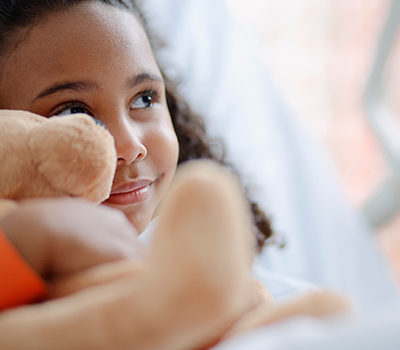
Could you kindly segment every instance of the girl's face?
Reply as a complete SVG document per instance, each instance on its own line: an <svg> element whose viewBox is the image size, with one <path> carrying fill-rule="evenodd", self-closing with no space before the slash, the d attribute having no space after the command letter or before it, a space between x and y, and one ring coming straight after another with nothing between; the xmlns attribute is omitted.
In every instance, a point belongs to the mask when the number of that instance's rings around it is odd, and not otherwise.
<svg viewBox="0 0 400 350"><path fill-rule="evenodd" d="M151 219L156 208L168 189L176 168L178 153L178 145L166 103L163 79L153 56L151 48L143 28L130 12L92 1L71 8L68 12L54 14L32 27L17 34L16 43L2 59L0 66L0 108L26 110L45 116L84 112L93 116L105 124L114 137L118 158L117 169L110 198L104 204L122 209L140 233Z"/></svg>

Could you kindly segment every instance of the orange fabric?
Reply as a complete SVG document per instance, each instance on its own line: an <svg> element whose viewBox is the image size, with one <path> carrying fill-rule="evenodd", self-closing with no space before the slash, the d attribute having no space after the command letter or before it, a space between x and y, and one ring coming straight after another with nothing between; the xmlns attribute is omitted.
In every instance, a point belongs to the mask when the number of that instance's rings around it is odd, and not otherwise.
<svg viewBox="0 0 400 350"><path fill-rule="evenodd" d="M21 305L38 300L44 297L46 293L46 284L23 259L8 240L0 229L0 310Z"/></svg>

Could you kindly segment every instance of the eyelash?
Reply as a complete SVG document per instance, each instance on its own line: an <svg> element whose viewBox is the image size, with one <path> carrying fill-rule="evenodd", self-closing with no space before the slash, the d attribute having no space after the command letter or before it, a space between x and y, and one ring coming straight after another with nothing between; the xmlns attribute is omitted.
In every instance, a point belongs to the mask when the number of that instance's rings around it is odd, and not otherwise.
<svg viewBox="0 0 400 350"><path fill-rule="evenodd" d="M66 110L70 108L81 108L85 110L85 113L91 116L93 116L93 114L85 103L78 101L71 101L62 104L57 107L54 112L50 113L53 115L57 115L60 114Z"/></svg>
<svg viewBox="0 0 400 350"><path fill-rule="evenodd" d="M94 114L86 104L80 101L69 101L71 102L66 102L56 107L55 111L50 114L56 115L61 113L70 108L81 108L85 110L85 113L91 116L94 116ZM142 108L130 108L130 110L141 109L147 109L152 108L154 104L159 102L160 98L160 92L152 88L144 90L135 97L130 104L131 107L134 102L141 98L148 96L152 98L151 106Z"/></svg>
<svg viewBox="0 0 400 350"><path fill-rule="evenodd" d="M145 97L152 97L151 106L143 108L137 108L140 109L145 109L152 108L154 104L159 102L160 98L160 93L156 90L152 88L148 88L148 89L143 90L140 94L136 96L130 104L131 106L137 99ZM132 110L137 109L135 108L129 108Z"/></svg>
<svg viewBox="0 0 400 350"><path fill-rule="evenodd" d="M158 90L151 88L150 88L143 90L136 98L135 96L135 100L140 97L149 96L155 99L154 103L159 101L160 97L160 94Z"/></svg>

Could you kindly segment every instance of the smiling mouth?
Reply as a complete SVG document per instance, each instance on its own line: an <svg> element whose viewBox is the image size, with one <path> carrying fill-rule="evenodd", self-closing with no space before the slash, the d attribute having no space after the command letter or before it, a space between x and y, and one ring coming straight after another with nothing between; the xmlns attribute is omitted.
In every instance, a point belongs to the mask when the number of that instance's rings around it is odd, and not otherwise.
<svg viewBox="0 0 400 350"><path fill-rule="evenodd" d="M144 202L150 197L151 191L152 186L154 182L145 180L143 181L130 183L119 186L113 189L108 199L104 203L108 204L121 205L126 205Z"/></svg>

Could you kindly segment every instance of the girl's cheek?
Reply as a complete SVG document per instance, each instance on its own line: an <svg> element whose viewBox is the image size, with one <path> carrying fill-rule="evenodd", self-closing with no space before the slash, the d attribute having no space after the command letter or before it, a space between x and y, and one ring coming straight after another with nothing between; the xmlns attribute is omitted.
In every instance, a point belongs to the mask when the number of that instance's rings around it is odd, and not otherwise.
<svg viewBox="0 0 400 350"><path fill-rule="evenodd" d="M166 125L163 127L158 129L158 132L154 133L149 139L155 160L164 167L171 168L171 171L175 169L177 164L179 152L179 147L177 137L174 130L172 126Z"/></svg>

